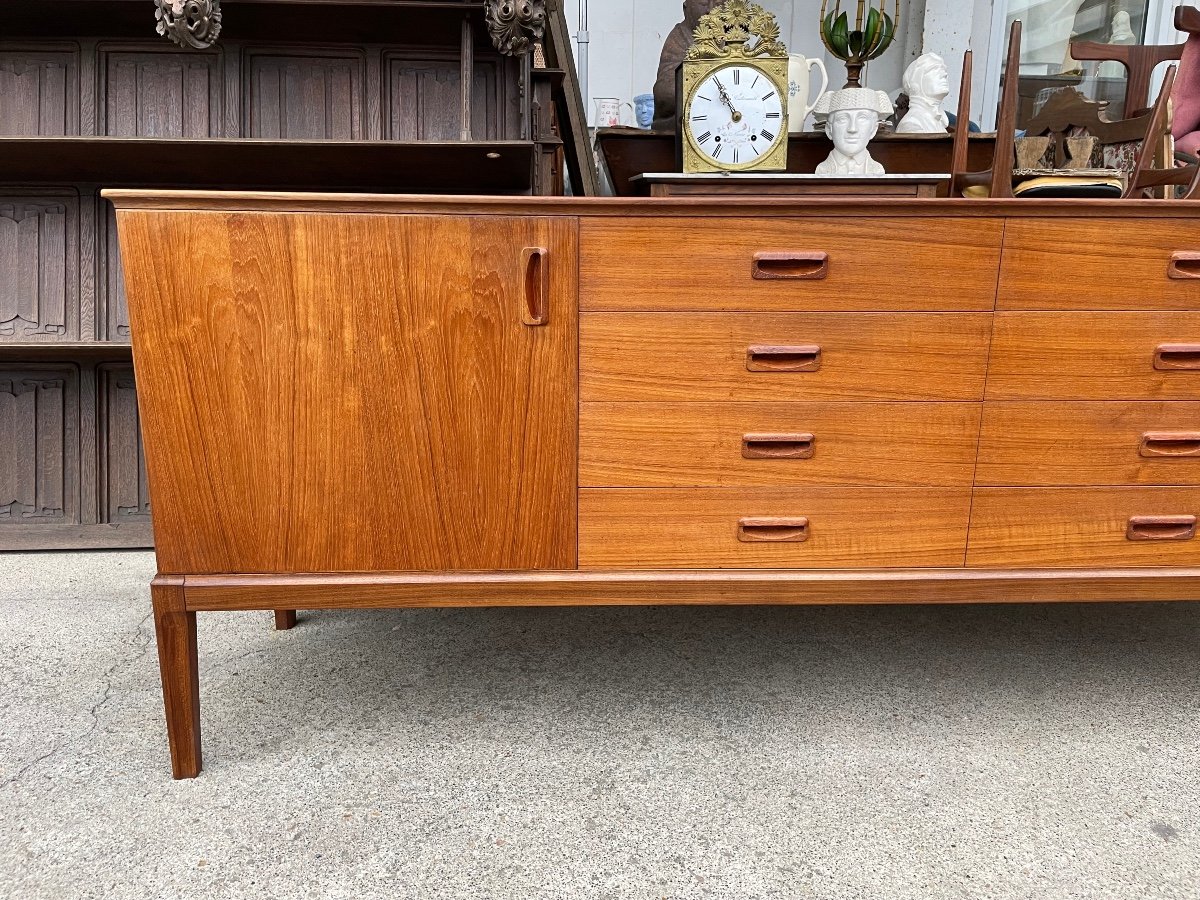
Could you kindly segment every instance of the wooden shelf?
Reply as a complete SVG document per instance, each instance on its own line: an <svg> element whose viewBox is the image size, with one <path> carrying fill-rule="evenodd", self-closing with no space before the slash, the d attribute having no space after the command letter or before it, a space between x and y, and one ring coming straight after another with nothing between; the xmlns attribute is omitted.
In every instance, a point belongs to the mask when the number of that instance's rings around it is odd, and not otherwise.
<svg viewBox="0 0 1200 900"><path fill-rule="evenodd" d="M92 362L108 360L117 361L129 361L132 357L132 349L129 344L94 342L18 342L8 343L0 342L0 362L8 362L16 360L34 362L57 361L83 361Z"/></svg>
<svg viewBox="0 0 1200 900"><path fill-rule="evenodd" d="M94 183L109 187L128 186L218 188L249 189L308 188L456 194L468 193L523 194L529 193L536 145L525 141L475 142L295 141L240 139L169 139L97 137L0 137L0 179L9 183ZM470 172L469 191L461 187L462 173Z"/></svg>

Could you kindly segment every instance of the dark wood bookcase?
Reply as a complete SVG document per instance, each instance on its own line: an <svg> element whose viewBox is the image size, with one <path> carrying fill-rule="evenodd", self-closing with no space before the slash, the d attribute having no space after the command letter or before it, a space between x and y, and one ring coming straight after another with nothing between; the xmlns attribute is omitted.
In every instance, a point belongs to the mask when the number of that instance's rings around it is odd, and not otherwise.
<svg viewBox="0 0 1200 900"><path fill-rule="evenodd" d="M481 0L223 0L222 34L211 48L182 48L156 33L155 0L0 0L0 550L149 547L153 540L140 435L123 280L112 209L98 194L104 186L524 195L596 192L596 176L583 143L582 106L574 88L560 7L548 0L544 43L522 55L505 55L494 46ZM164 261L189 247L161 247Z"/></svg>

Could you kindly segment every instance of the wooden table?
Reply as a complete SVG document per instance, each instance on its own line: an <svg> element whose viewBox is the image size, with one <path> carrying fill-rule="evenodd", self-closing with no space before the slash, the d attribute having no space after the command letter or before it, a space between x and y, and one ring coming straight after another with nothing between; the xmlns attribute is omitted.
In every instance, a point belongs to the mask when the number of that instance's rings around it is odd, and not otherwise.
<svg viewBox="0 0 1200 900"><path fill-rule="evenodd" d="M201 771L196 614L228 610L499 605L1030 602L1194 599L1200 586L1200 206L1172 201L996 201L869 199L741 199L591 200L160 192L107 191L118 210L157 545L152 593L174 775L187 778Z"/></svg>
<svg viewBox="0 0 1200 900"><path fill-rule="evenodd" d="M789 173L715 174L649 173L633 177L632 181L636 188L646 188L650 197L753 197L770 196L823 197L875 196L932 198L949 183L950 174L902 174L871 177L845 177L793 174Z"/></svg>

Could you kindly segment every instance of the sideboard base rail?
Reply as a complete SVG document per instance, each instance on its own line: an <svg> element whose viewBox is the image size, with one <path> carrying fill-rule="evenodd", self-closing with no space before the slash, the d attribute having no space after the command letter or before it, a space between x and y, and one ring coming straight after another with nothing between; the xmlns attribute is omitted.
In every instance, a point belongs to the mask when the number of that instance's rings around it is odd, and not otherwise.
<svg viewBox="0 0 1200 900"><path fill-rule="evenodd" d="M350 608L731 604L754 605L1142 601L1180 601L1200 599L1200 569L1163 568L1125 569L973 569L574 571L440 574L400 573L256 575L182 575L185 608L190 611Z"/></svg>

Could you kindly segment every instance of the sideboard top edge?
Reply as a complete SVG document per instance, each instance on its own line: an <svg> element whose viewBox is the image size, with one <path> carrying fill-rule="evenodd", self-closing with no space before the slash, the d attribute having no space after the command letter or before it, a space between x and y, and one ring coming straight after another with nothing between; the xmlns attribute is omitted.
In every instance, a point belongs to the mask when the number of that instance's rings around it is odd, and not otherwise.
<svg viewBox="0 0 1200 900"><path fill-rule="evenodd" d="M120 189L102 190L102 195L119 210L220 211L233 212L276 211L326 213L436 213L466 215L619 216L816 216L833 214L852 217L909 216L959 216L963 217L1038 216L1073 217L1087 216L1186 217L1200 216L1200 202L1153 200L989 200L885 198L673 198L598 198L414 195L349 193Z"/></svg>

